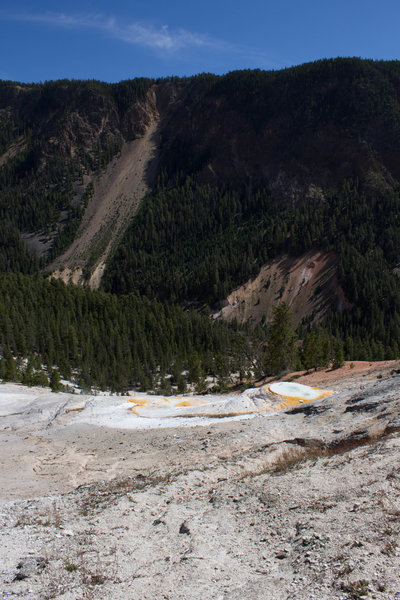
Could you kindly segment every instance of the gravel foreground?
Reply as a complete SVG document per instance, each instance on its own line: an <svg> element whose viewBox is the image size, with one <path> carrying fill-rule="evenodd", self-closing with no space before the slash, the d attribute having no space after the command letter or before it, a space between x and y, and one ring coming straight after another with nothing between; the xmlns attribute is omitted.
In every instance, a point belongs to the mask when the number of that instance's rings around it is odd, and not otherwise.
<svg viewBox="0 0 400 600"><path fill-rule="evenodd" d="M263 414L248 420L225 421L204 426L132 431L74 425L61 410L50 416L38 410L34 420L15 415L1 417L0 526L0 593L2 598L85 600L243 600L322 600L368 598L400 600L400 437L399 361L352 373L348 370L330 376L329 383L334 396L273 414ZM316 373L306 383L326 385L327 373Z"/></svg>

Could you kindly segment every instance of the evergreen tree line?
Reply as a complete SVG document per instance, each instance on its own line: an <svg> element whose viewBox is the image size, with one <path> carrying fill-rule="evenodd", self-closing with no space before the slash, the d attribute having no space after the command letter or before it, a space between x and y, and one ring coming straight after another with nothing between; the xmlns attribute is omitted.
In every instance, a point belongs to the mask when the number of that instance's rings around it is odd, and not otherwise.
<svg viewBox="0 0 400 600"><path fill-rule="evenodd" d="M121 297L82 291L60 291L56 284L29 277L21 279L31 311L24 307L13 278L5 277L0 300L2 370L22 370L27 381L40 376L42 362L46 367L45 377L51 377L53 366L58 366L66 377L73 370L84 384L121 388L126 385L153 386L155 379L167 387L166 371L173 373L173 381L183 388L187 381L201 385L205 375L215 372L223 385L229 372L257 367L260 373L279 369L259 347L265 332L250 332L211 323L200 314L184 313L172 304L216 305L234 288L256 274L262 265L284 252L297 256L312 248L335 252L338 257L338 280L352 309L329 313L317 331L302 325L295 351L297 365L322 364L342 354L349 359L399 358L400 314L399 280L392 270L397 266L400 247L400 192L394 178L383 184L382 172L396 177L400 123L400 63L338 58L276 72L240 71L220 77L206 74L186 79L170 78L172 83L185 88L184 121L196 124L197 115L215 108L216 98L229 116L233 108L255 132L267 129L275 117L283 127L276 146L283 149L282 165L290 164L308 132L335 130L352 149L344 156L353 166L355 149L367 148L363 156L376 180L373 186L360 186L356 180L336 179L334 189L324 189L321 198L305 198L295 205L277 204L263 186L253 191L198 185L195 174L209 158L210 149L193 140L162 146L163 167L158 188L144 202L105 273L104 289ZM88 187L78 199L76 187L86 173L103 169L131 134L129 110L146 95L154 80L139 79L116 84L70 81L23 84L17 94L9 82L0 82L0 154L14 144L23 143L14 157L12 151L0 168L0 272L35 274L43 264L27 253L20 236L22 231L43 231L46 236L56 236L49 261L72 241L91 192ZM60 143L72 113L77 113L97 130L103 108L112 125L100 135L81 139L73 157L67 144ZM154 333L154 311L159 312L166 328ZM107 328L100 319L102 301L106 308ZM198 329L204 332L203 346L198 347ZM15 92L18 102L6 103ZM116 318L112 306L117 306L121 316ZM158 341L158 335L167 335L167 342ZM18 366L16 357L28 359ZM310 359L312 347L320 350ZM340 166L344 158L338 148ZM52 299L51 309L45 298Z"/></svg>
<svg viewBox="0 0 400 600"><path fill-rule="evenodd" d="M0 277L0 377L13 380L20 378L25 382L37 381L37 377L51 377L55 368L67 379L73 378L86 388L95 387L120 391L132 387L144 390L158 388L168 393L172 386L183 392L188 382L198 384L199 390L205 389L205 377L209 375L217 378L223 388L231 372L239 372L243 378L256 362L259 343L253 333L250 337L245 329L213 321L208 316L195 311L185 312L179 307L148 300L135 294L120 297L110 294L65 285L61 282L31 276L4 274Z"/></svg>
<svg viewBox="0 0 400 600"><path fill-rule="evenodd" d="M74 381L86 390L97 388L121 392L130 388L155 389L161 393L186 392L188 383L200 393L209 389L205 378L214 377L213 391L225 391L229 384L241 382L248 386L256 378L268 375L280 375L295 369L341 366L344 357L342 343L325 329L303 330L303 340L292 329L290 308L284 302L276 306L270 327L249 328L213 321L207 316L196 311L186 312L175 306L153 302L135 295L121 297L66 285L59 281L20 275L0 275L0 379L7 381L19 381L28 386L50 386L53 391L62 390L61 377Z"/></svg>

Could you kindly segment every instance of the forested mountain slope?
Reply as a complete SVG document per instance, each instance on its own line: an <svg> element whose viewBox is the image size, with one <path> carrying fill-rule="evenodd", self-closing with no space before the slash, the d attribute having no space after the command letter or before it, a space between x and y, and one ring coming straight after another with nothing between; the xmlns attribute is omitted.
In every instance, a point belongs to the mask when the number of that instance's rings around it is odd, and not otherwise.
<svg viewBox="0 0 400 600"><path fill-rule="evenodd" d="M139 79L114 85L109 85L94 81L62 81L28 85L1 82L0 87L0 258L0 270L5 271L31 271L37 269L39 258L41 266L50 262L72 243L84 213L94 199L103 172L112 159L118 156L123 146L142 135L150 123L153 113L147 110L147 99L152 81Z"/></svg>
<svg viewBox="0 0 400 600"><path fill-rule="evenodd" d="M354 59L323 60L280 71L239 71L220 76L205 74L183 79L139 79L110 85L95 81L64 81L35 84L0 82L0 272L53 275L122 296L133 293L157 301L217 310L231 292L280 260L290 263L309 253L327 255L330 271L304 293L303 335L316 318L332 340L342 339L348 358L393 358L399 355L400 323L400 288L396 270L400 260L400 63ZM288 274L282 273L282 283L271 286L268 303L281 302Z"/></svg>
<svg viewBox="0 0 400 600"><path fill-rule="evenodd" d="M364 358L381 356L384 346L391 356L398 353L400 301L399 281L394 273L400 256L399 193L400 64L346 59L319 62L277 72L235 72L219 78L203 75L192 81L187 96L163 130L160 152L160 174L158 188L145 201L105 272L104 288L117 293L138 289L146 295L171 301L208 303L212 307L228 296L234 288L257 276L263 266L285 256L299 257L309 252L323 252L336 255L338 293L331 296L332 314L324 300L325 322L330 322L329 329L347 341L346 351ZM321 304L325 297L323 285L310 290ZM272 301L279 302L283 294L277 293ZM281 287L285 286L286 275L282 274ZM310 322L315 317L312 310L308 315Z"/></svg>
<svg viewBox="0 0 400 600"><path fill-rule="evenodd" d="M368 197L396 188L400 175L400 65L397 61L378 62L355 59L337 59L320 61L281 71L237 71L224 76L202 75L184 79L157 80L139 79L113 84L90 81L62 81L31 85L0 82L0 190L2 269L31 268L21 246L21 232L29 248L37 250L44 262L49 262L72 242L86 207L113 158L118 159L122 148L143 137L151 123L157 120L159 135L155 141L158 164L153 166L149 184L159 174L159 188L173 189L190 175L197 184L234 190L241 201L254 204L254 196L261 189L281 206L303 200L318 202L323 200L327 191L340 190L345 180L357 180ZM20 249L10 257L10 235ZM117 199L119 183L113 182ZM32 241L32 234L41 234Z"/></svg>

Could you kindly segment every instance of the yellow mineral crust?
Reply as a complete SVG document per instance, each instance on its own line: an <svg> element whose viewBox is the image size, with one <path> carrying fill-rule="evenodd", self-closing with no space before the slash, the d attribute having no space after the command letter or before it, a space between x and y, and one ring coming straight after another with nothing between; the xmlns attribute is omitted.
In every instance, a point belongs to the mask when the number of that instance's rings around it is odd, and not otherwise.
<svg viewBox="0 0 400 600"><path fill-rule="evenodd" d="M148 401L146 400L130 398L126 400L137 405L143 406L148 404Z"/></svg>
<svg viewBox="0 0 400 600"><path fill-rule="evenodd" d="M186 407L202 405L207 404L204 401L196 399L191 399L187 400L184 400L175 404L175 406L180 407Z"/></svg>
<svg viewBox="0 0 400 600"><path fill-rule="evenodd" d="M167 398L158 396L149 396L142 398L129 398L128 401L134 405L129 409L135 416L153 419L164 419L180 417L185 418L201 417L206 418L230 418L250 414L264 413L270 411L276 411L326 397L332 395L332 391L315 388L292 382L278 382L259 388L251 388L240 394L232 394L224 396L214 397L210 395L201 397L191 396L187 397L173 396Z"/></svg>

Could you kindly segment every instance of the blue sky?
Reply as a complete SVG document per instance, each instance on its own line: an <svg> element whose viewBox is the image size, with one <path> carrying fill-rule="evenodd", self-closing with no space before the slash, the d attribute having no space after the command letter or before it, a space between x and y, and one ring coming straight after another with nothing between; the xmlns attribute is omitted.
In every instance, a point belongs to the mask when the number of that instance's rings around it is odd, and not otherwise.
<svg viewBox="0 0 400 600"><path fill-rule="evenodd" d="M139 76L157 77L172 75L189 75L201 72L223 73L244 68L278 69L325 57L350 56L379 59L400 59L400 0L274 0L229 0L203 0L197 2L177 0L114 0L71 0L67 3L56 0L2 0L0 7L0 79L29 82L63 78L87 79L94 78L112 82Z"/></svg>

